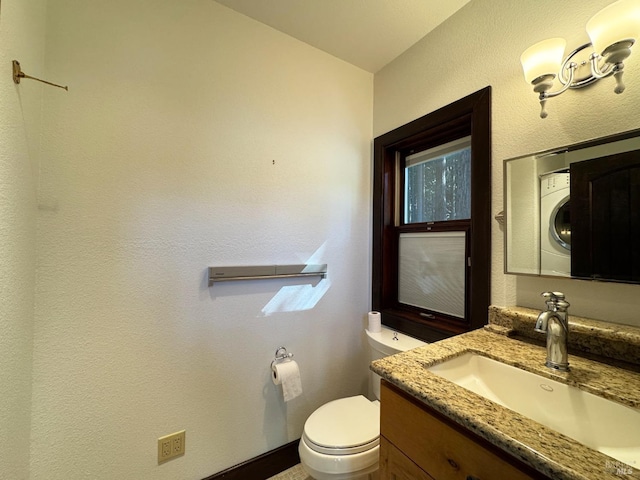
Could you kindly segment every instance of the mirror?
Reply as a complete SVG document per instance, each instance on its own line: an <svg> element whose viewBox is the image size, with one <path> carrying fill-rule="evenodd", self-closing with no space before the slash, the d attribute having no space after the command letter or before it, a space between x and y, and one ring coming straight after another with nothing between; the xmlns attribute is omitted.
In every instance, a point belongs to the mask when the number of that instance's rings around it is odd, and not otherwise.
<svg viewBox="0 0 640 480"><path fill-rule="evenodd" d="M635 283L640 283L640 129L615 135L506 160L504 165L505 273L553 276Z"/></svg>

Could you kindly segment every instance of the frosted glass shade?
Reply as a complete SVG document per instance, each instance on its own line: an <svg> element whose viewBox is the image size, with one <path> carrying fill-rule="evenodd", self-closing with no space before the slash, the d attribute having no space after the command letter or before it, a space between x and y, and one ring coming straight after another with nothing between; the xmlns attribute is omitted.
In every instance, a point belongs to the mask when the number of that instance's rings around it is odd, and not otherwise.
<svg viewBox="0 0 640 480"><path fill-rule="evenodd" d="M615 43L624 40L636 40L640 35L640 0L620 0L606 7L594 15L587 23L586 29L596 53L602 54L606 48Z"/></svg>
<svg viewBox="0 0 640 480"><path fill-rule="evenodd" d="M561 38L552 38L537 43L525 50L521 56L521 61L524 73L525 79L528 83L532 83L536 79L545 75L557 75L560 69L564 56L566 41Z"/></svg>

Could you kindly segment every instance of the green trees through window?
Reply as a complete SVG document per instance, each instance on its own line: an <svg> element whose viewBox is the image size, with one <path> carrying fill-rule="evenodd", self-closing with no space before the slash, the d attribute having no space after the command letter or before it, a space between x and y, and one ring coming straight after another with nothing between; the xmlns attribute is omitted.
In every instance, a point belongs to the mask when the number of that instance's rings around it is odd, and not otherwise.
<svg viewBox="0 0 640 480"><path fill-rule="evenodd" d="M442 146L415 153L406 157L404 169L405 173L404 178L405 191L404 204L404 223L408 224L415 223L468 219L471 215L471 156L470 137L466 137Z"/></svg>

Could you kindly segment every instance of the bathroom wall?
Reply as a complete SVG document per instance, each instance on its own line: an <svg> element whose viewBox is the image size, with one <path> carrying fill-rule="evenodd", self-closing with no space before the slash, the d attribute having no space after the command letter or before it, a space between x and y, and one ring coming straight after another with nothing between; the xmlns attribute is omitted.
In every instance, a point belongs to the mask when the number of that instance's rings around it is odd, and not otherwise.
<svg viewBox="0 0 640 480"><path fill-rule="evenodd" d="M29 448L31 413L31 374L35 269L36 194L39 123L42 94L41 84L25 80L19 87L13 83L11 72L11 60L18 59L26 72L36 76L43 72L45 0L3 0L0 9L0 71L0 108L2 112L0 123L0 373L0 429L3 447L0 451L0 477L15 480L29 479Z"/></svg>
<svg viewBox="0 0 640 480"><path fill-rule="evenodd" d="M491 195L493 214L503 210L503 161L510 158L640 127L637 107L640 103L640 52L635 51L625 66L624 76L627 89L622 95L613 94L614 80L609 78L581 91L570 91L547 102L548 119L540 119L538 97L525 82L519 62L520 55L529 45L546 38L560 36L566 38L569 50L588 42L585 26L591 16L612 0L514 2L506 0L473 0L451 18L375 75L374 82L374 136L379 135L489 85L493 88L492 112L493 150ZM498 305L517 305L540 308L544 306L539 295L544 290L565 291L573 314L640 326L640 286L597 283L574 280L504 275L503 232L494 220L492 224L492 250L491 303Z"/></svg>
<svg viewBox="0 0 640 480"><path fill-rule="evenodd" d="M0 453L0 471L13 479L200 479L298 438L307 414L329 399L366 391L366 346L362 333L370 292L370 139L487 85L493 85L493 212L502 210L502 162L507 158L640 126L634 107L640 99L640 63L631 58L626 68L627 92L616 97L611 78L581 92L569 92L549 102L547 120L539 120L537 98L523 80L518 56L529 45L548 36L563 35L571 47L586 42L585 22L610 0L516 3L499 0L474 0L375 77L208 0L103 1L49 0L45 18L45 0L0 0L0 64L19 58L26 72L70 86L69 93L28 80L16 88L9 75L1 76L0 211L1 363L0 428L13 442ZM493 222L492 303L540 306L538 295L544 289L564 290L577 314L638 325L639 287L503 275L502 232ZM283 280L206 285L206 266L215 265L308 262L328 262L329 278L311 283ZM281 343L296 355L303 376L304 395L286 405L270 381L269 362ZM156 460L156 438L181 429L187 429L187 455L158 467ZM31 476L28 469L31 431Z"/></svg>
<svg viewBox="0 0 640 480"><path fill-rule="evenodd" d="M299 438L305 418L319 405L333 398L367 392L367 360L363 328L369 304L371 159L373 76L209 0L113 0L107 1L51 0L47 11L46 77L69 85L69 91L45 89L38 227L38 265L33 382L32 479L200 479ZM327 263L329 274L325 280L278 280L206 284L207 266L301 263ZM294 353L301 370L304 395L285 405L270 376L270 362L280 344ZM186 456L157 466L157 437L186 428Z"/></svg>

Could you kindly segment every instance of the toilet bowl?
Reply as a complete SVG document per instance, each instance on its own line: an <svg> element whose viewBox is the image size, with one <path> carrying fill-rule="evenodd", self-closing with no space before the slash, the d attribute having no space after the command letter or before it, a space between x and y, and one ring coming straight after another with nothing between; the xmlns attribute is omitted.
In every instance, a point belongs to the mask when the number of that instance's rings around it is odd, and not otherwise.
<svg viewBox="0 0 640 480"><path fill-rule="evenodd" d="M380 377L371 372L370 381L374 395L377 399L372 401L361 395L334 400L323 405L313 412L305 423L299 446L299 451L302 467L314 480L374 480L378 478L380 409L379 400L379 391ZM372 360L424 345L424 342L383 327L382 332L376 333L367 332Z"/></svg>
<svg viewBox="0 0 640 480"><path fill-rule="evenodd" d="M372 402L361 395L332 401L318 408L306 421L299 448L301 462L309 474L317 480L344 480L365 477L377 469L379 454L379 401Z"/></svg>

